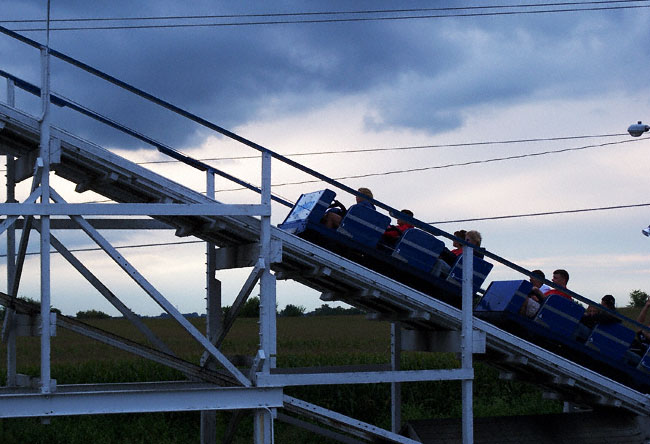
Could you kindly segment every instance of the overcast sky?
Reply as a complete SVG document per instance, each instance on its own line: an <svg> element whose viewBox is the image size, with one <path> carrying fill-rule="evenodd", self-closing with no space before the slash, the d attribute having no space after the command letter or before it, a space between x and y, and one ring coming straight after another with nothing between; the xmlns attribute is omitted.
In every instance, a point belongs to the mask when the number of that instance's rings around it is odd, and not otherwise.
<svg viewBox="0 0 650 444"><path fill-rule="evenodd" d="M429 148L302 156L293 158L352 187L369 186L377 199L395 207L412 209L420 220L431 222L650 203L648 174L650 142L623 135L628 125L638 120L650 121L650 2L571 5L572 10L633 6L637 8L535 13L559 7L471 9L414 11L419 8L505 6L516 2L384 2L259 2L233 3L157 1L84 2L51 0L51 47L282 154L425 146ZM571 275L569 288L595 300L610 292L621 306L627 304L629 291L639 288L650 292L650 240L640 233L650 223L649 206L609 211L439 224L444 230L479 229L489 250L528 268L541 268L550 276L555 268L566 268ZM250 151L55 59L52 64L52 90L192 156L205 159L252 155ZM203 311L204 247L199 245L125 250L124 254L182 311ZM139 162L163 159L149 147L65 110L55 111L56 125ZM53 304L67 313L93 308L116 312L61 260L54 259ZM45 32L24 30L44 27L42 22L6 22L10 20L37 20L46 18L45 1L3 0L1 25L44 43ZM39 84L38 51L0 35L0 69ZM160 313L160 308L147 302L99 253L79 253L137 311L147 314ZM324 188L324 184L281 185L309 178L274 163L274 192L292 201L302 193ZM311 309L321 304L316 293L283 282L278 291L279 308L291 302ZM259 183L258 159L212 160L212 164L252 182ZM199 190L205 186L202 174L177 165L158 164L149 167ZM117 245L175 241L173 234L109 233ZM231 303L246 275L240 272L223 272L224 303ZM65 19L207 16L222 18L112 21L56 21ZM403 13L268 16L274 14L382 10L411 9ZM250 202L257 198L249 193L220 191L216 199L227 202ZM572 137L602 136L567 140L446 146L441 145ZM73 201L94 201L98 196L75 194L69 184L54 182ZM17 95L18 106L35 114L38 102L24 93ZM36 278L24 281L20 293L38 299ZM91 246L83 237L60 233L69 247ZM115 29L56 30L65 27L117 27L174 25L170 27ZM509 270L494 268L492 279L516 279L521 277ZM365 20L309 23L245 24L253 22L325 21L335 18ZM272 219L281 223L287 209L277 205ZM38 260L34 257L27 262L32 277L38 274ZM216 188L226 191L238 186L219 179ZM176 26L183 24L220 24L229 26ZM340 195L340 200L351 204L353 197ZM428 18L388 19L400 16Z"/></svg>

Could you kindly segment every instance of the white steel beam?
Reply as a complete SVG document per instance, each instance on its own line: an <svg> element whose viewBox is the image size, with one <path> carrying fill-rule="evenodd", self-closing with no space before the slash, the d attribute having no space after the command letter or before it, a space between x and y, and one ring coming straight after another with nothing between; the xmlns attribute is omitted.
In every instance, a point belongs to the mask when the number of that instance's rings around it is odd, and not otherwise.
<svg viewBox="0 0 650 444"><path fill-rule="evenodd" d="M391 429L394 433L398 433L401 428L401 405L402 403L401 382L391 382ZM401 371L401 366L402 338L401 340L402 329L400 324L392 321L391 326L391 371Z"/></svg>
<svg viewBox="0 0 650 444"><path fill-rule="evenodd" d="M7 346L7 368L6 385L11 386L16 385L17 368L16 337L15 330L12 324L12 319L16 312L11 308L5 309L5 318L3 319L2 340L6 342ZM7 230L6 244L7 260L7 284L6 288L7 292L11 292L13 288L13 282L16 277L16 232L15 224L9 224L5 229L4 224L0 228L0 233ZM16 186L15 161L13 154L7 154L6 159L6 203L12 203L16 202L15 195ZM13 80L7 79L7 87L6 91L7 103L10 106L15 106L15 85Z"/></svg>
<svg viewBox="0 0 650 444"><path fill-rule="evenodd" d="M69 391L59 385L56 392L45 395L31 392L0 394L0 418L35 417L123 413L133 413L181 411L252 409L279 407L283 405L282 388L223 388L207 385L202 388L193 387L186 389L176 387L168 389L152 386L148 389L132 389L126 386L121 390L117 387L107 390L89 391L85 390Z"/></svg>
<svg viewBox="0 0 650 444"><path fill-rule="evenodd" d="M275 277L271 273L271 224L270 220L271 198L271 154L265 150L262 154L261 177L261 204L269 209L269 214L261 217L260 230L260 254L258 263L261 268L260 281L260 302L259 325L260 349L264 360L260 361L262 365L261 372L256 374L268 375L276 363L277 342L276 319L277 314L276 305L276 284ZM273 440L274 414L270 409L262 409L254 411L254 444L271 444ZM259 381L255 381L256 386L262 385Z"/></svg>
<svg viewBox="0 0 650 444"><path fill-rule="evenodd" d="M473 369L441 369L439 370L413 370L391 371L365 372L319 373L295 374L271 374L257 373L257 381L260 386L285 386L359 384L429 381L458 380L464 380L473 378Z"/></svg>
<svg viewBox="0 0 650 444"><path fill-rule="evenodd" d="M240 205L220 204L205 204L195 203L191 204L179 203L130 203L108 204L98 203L94 204L80 203L61 203L44 206L37 204L13 203L2 203L0 207L0 214L11 216L30 215L50 216L55 215L101 215L182 216L244 216L270 216L270 209L264 205L244 204Z"/></svg>
<svg viewBox="0 0 650 444"><path fill-rule="evenodd" d="M218 347L215 342L219 334L223 327L222 296L221 291L221 282L216 279L215 273L216 269L215 264L216 248L215 244L207 241L206 246L206 337L213 344ZM217 430L217 418L216 411L209 410L207 411L201 411L200 424L200 444L216 444L217 438L216 434ZM211 171L206 171L206 196L214 200L215 186L215 174ZM204 355L207 359L201 361L201 366L210 370L216 369L216 363L213 357L206 352Z"/></svg>
<svg viewBox="0 0 650 444"><path fill-rule="evenodd" d="M462 252L463 266L462 270L463 274L461 291L462 295L461 360L461 367L465 370L472 370L472 377L462 380L462 436L463 444L472 444L474 440L473 411L473 330L472 326L473 312L473 261L474 257L473 248L465 245Z"/></svg>
<svg viewBox="0 0 650 444"><path fill-rule="evenodd" d="M418 442L406 437L388 431L372 425L346 416L341 414L301 400L285 395L284 398L284 406L287 411L314 419L325 424L338 428L354 435L373 442L393 442L407 444L418 444Z"/></svg>
<svg viewBox="0 0 650 444"><path fill-rule="evenodd" d="M99 230L134 230L138 229L147 230L172 230L176 228L157 220L145 218L141 218L135 219L131 218L127 219L121 218L96 218L92 219L88 218L86 220L95 228ZM67 218L53 218L51 221L51 230L79 230L78 226L73 222ZM22 220L18 219L13 225L16 229L22 229L24 224ZM11 218L0 219L3 224L14 216L9 217Z"/></svg>
<svg viewBox="0 0 650 444"><path fill-rule="evenodd" d="M52 391L51 380L51 367L50 356L51 352L50 321L49 317L51 304L50 247L50 219L48 215L41 215L40 247L40 265L41 337L40 360L40 372L41 394L48 394ZM41 182L41 204L24 204L30 206L34 206L44 210L50 205L50 110L50 64L49 49L41 46L41 93L42 115L39 121L40 143L39 155L43 162ZM7 205L20 207L21 204L12 204Z"/></svg>

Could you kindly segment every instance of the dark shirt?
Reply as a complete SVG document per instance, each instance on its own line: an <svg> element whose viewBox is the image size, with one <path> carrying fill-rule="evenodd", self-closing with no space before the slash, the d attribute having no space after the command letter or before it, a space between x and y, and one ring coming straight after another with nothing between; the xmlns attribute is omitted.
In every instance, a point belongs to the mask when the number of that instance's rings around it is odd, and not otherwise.
<svg viewBox="0 0 650 444"><path fill-rule="evenodd" d="M374 210L377 208L371 202L366 200L362 200L361 202L357 203L357 205L364 206L372 209Z"/></svg>
<svg viewBox="0 0 650 444"><path fill-rule="evenodd" d="M620 323L622 320L608 313L600 311L592 315L583 315L580 322L590 328L594 328L598 324L609 324Z"/></svg>

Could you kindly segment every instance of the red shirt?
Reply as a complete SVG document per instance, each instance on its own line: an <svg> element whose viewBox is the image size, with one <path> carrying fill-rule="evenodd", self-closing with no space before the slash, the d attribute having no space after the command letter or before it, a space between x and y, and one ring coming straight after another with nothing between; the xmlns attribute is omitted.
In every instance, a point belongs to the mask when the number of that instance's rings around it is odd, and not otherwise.
<svg viewBox="0 0 650 444"><path fill-rule="evenodd" d="M406 223L402 222L397 224L397 226L390 225L384 233L383 237L384 236L388 238L396 240L401 237L406 230L414 227L413 225Z"/></svg>
<svg viewBox="0 0 650 444"><path fill-rule="evenodd" d="M572 297L556 289L552 289L544 293L545 298L551 295L557 295L561 296L570 300L572 300Z"/></svg>

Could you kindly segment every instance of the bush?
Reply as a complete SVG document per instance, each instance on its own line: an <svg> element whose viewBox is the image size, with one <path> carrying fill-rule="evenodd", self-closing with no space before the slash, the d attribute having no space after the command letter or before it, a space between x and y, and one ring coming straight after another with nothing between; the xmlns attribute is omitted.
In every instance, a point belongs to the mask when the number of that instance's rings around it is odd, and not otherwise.
<svg viewBox="0 0 650 444"><path fill-rule="evenodd" d="M363 311L355 307L346 308L342 307L331 307L327 304L322 304L321 307L317 308L313 311L309 313L309 315L318 316L327 316L350 315L355 315L364 314Z"/></svg>
<svg viewBox="0 0 650 444"><path fill-rule="evenodd" d="M76 317L79 319L106 319L111 317L107 314L103 312L96 310L88 310L86 311L80 311L76 313Z"/></svg>
<svg viewBox="0 0 650 444"><path fill-rule="evenodd" d="M638 289L630 292L630 302L629 306L632 307L641 308L647 303L649 297L647 293Z"/></svg>
<svg viewBox="0 0 650 444"><path fill-rule="evenodd" d="M241 309L239 315L241 317L249 317L247 318L255 317L259 317L260 313L260 297L254 297L253 298L249 298Z"/></svg>
<svg viewBox="0 0 650 444"><path fill-rule="evenodd" d="M287 304L285 308L280 312L280 316L293 317L301 316L305 314L306 308L303 306L298 306L291 304Z"/></svg>

